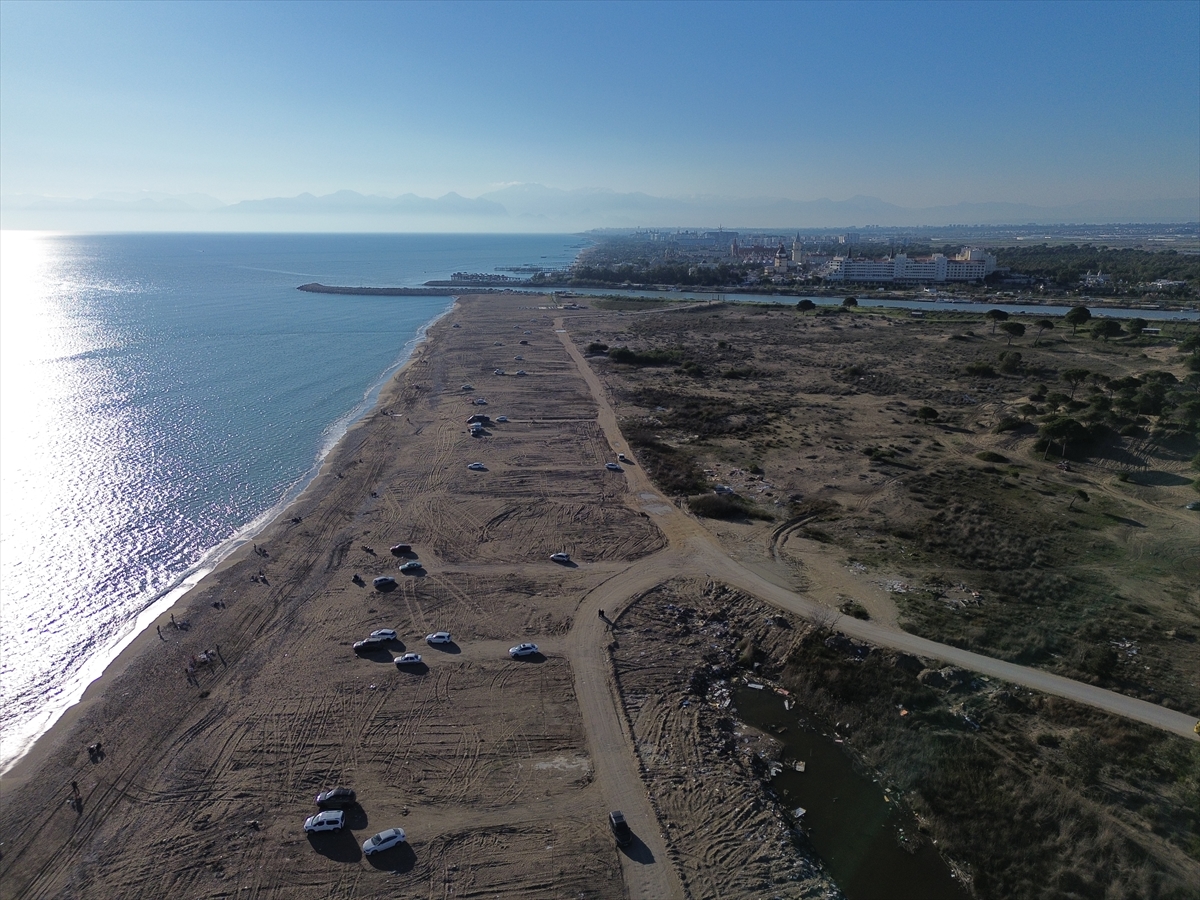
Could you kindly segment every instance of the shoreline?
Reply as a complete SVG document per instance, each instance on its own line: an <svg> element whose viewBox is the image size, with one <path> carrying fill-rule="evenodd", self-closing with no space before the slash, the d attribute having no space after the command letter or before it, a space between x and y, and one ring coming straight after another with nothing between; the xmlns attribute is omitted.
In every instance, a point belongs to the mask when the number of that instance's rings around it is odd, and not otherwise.
<svg viewBox="0 0 1200 900"><path fill-rule="evenodd" d="M116 641L98 673L88 679L86 670L69 693L67 701L46 727L0 772L0 798L31 779L58 740L62 739L111 684L149 647L159 642L148 638L149 628L160 618L185 609L190 595L209 586L206 582L223 571L230 560L257 537L291 518L289 514L304 498L318 479L327 474L329 466L343 444L355 429L379 411L388 388L400 379L405 369L413 363L428 343L430 331L455 310L461 291L452 295L452 301L431 320L421 325L396 362L385 370L380 379L368 387L361 402L329 426L337 435L323 441L317 457L303 475L285 489L279 500L224 541L208 550L195 565L186 570L164 591L154 598L134 617L128 631Z"/></svg>

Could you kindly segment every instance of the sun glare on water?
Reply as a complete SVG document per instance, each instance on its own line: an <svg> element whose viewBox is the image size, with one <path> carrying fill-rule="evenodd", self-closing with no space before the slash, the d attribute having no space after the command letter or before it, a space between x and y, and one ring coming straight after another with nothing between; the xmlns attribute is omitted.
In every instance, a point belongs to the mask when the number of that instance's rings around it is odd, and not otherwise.
<svg viewBox="0 0 1200 900"><path fill-rule="evenodd" d="M5 650L0 663L0 721L6 733L0 767L25 744L25 724L38 729L43 718L55 715L67 701L64 683L45 681L46 659L66 660L93 644L86 609L89 582L95 586L104 564L89 551L96 532L117 526L121 516L112 501L121 435L118 411L96 400L107 395L109 376L95 354L106 342L85 312L87 287L73 265L64 265L59 245L50 234L6 231L0 234L0 540L0 630ZM19 710L24 725L14 728L9 717Z"/></svg>

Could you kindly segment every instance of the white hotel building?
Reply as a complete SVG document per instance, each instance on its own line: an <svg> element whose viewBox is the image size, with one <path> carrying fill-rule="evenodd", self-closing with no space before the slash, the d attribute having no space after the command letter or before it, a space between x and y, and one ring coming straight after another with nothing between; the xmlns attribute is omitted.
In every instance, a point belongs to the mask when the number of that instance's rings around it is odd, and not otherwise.
<svg viewBox="0 0 1200 900"><path fill-rule="evenodd" d="M910 258L903 254L878 260L834 256L821 274L825 280L835 282L878 283L933 283L981 281L996 269L995 257L978 248L965 248L952 259L940 253L927 258Z"/></svg>

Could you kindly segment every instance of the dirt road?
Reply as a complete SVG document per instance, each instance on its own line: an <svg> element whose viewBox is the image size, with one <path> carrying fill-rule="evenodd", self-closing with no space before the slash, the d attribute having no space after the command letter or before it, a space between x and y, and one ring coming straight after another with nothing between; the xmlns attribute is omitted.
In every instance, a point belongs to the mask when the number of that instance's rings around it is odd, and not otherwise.
<svg viewBox="0 0 1200 900"><path fill-rule="evenodd" d="M1194 740L1200 740L1194 729L1198 717L1058 676L945 645L871 622L839 615L835 627L852 637L879 646L950 663L988 676L1066 698ZM636 564L633 568L650 567L665 581L665 573L692 574L701 571L778 607L815 622L828 620L831 610L767 580L732 560L707 530L660 494L642 470L635 466L626 466L624 471L639 508L649 512L670 543L669 549ZM598 407L598 421L610 443L619 449L624 445L615 414L603 386L568 335L562 317L555 322L559 336L593 394ZM630 596L620 596L620 582L607 582L590 597L597 607L616 608Z"/></svg>

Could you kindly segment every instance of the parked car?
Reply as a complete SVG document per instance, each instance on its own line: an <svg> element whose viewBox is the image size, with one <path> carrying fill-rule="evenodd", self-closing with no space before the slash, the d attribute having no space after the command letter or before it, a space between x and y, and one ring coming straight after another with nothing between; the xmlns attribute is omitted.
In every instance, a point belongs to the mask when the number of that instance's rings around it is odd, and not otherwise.
<svg viewBox="0 0 1200 900"><path fill-rule="evenodd" d="M452 638L451 633L444 631L439 631L426 636L425 640L431 644L447 644L452 643Z"/></svg>
<svg viewBox="0 0 1200 900"><path fill-rule="evenodd" d="M397 640L397 631L390 629L381 629L373 631L368 638L382 641L393 641Z"/></svg>
<svg viewBox="0 0 1200 900"><path fill-rule="evenodd" d="M473 462L466 467L470 470L477 471L487 471L486 467L483 463L479 462Z"/></svg>
<svg viewBox="0 0 1200 900"><path fill-rule="evenodd" d="M517 361L524 361L524 359L523 355L518 355L513 358Z"/></svg>
<svg viewBox="0 0 1200 900"><path fill-rule="evenodd" d="M515 658L530 656L539 653L539 648L535 643L525 642L509 649L510 657Z"/></svg>
<svg viewBox="0 0 1200 900"><path fill-rule="evenodd" d="M460 386L460 390L465 391L471 391L475 389L472 384L465 383Z"/></svg>
<svg viewBox="0 0 1200 900"><path fill-rule="evenodd" d="M356 801L356 792L352 789L344 787L336 787L316 795L315 803L321 809L344 809L354 805Z"/></svg>
<svg viewBox="0 0 1200 900"><path fill-rule="evenodd" d="M503 375L505 374L503 369L498 368L494 369L493 374L498 376Z"/></svg>
<svg viewBox="0 0 1200 900"><path fill-rule="evenodd" d="M390 549L390 553L397 556L406 554L412 551L411 545L403 543L393 545Z"/></svg>
<svg viewBox="0 0 1200 900"><path fill-rule="evenodd" d="M307 818L304 823L304 830L308 833L331 831L340 831L344 826L344 813L341 809L323 811Z"/></svg>
<svg viewBox="0 0 1200 900"><path fill-rule="evenodd" d="M628 846L631 842L633 837L632 832L628 825L622 812L618 810L614 810L609 813L609 825L618 845L622 847Z"/></svg>
<svg viewBox="0 0 1200 900"><path fill-rule="evenodd" d="M519 376L526 376L527 374L526 370L521 369L516 371L516 375Z"/></svg>
<svg viewBox="0 0 1200 900"><path fill-rule="evenodd" d="M496 422L501 423L507 423L509 420L506 415L501 415L496 418Z"/></svg>
<svg viewBox="0 0 1200 900"><path fill-rule="evenodd" d="M422 658L418 653L408 652L394 659L396 666L412 665L422 664Z"/></svg>
<svg viewBox="0 0 1200 900"><path fill-rule="evenodd" d="M610 462L605 464L605 468L608 470L618 472L623 471L622 467L618 464L614 462Z"/></svg>
<svg viewBox="0 0 1200 900"><path fill-rule="evenodd" d="M355 653L368 652L383 649L388 641L374 637L370 637L364 640L361 640L353 644L353 649Z"/></svg>
<svg viewBox="0 0 1200 900"><path fill-rule="evenodd" d="M527 335L532 334L532 331L530 330L525 330L523 333ZM523 341L522 341L522 343L528 343Z"/></svg>
<svg viewBox="0 0 1200 900"><path fill-rule="evenodd" d="M568 563L571 561L568 553L562 552L558 552L551 554L550 559L558 563Z"/></svg>
<svg viewBox="0 0 1200 900"><path fill-rule="evenodd" d="M399 567L399 571L403 573L414 572L424 568L422 563L416 560L411 560L406 562Z"/></svg>
<svg viewBox="0 0 1200 900"><path fill-rule="evenodd" d="M390 576L380 576L373 579L373 586L376 588L388 588L396 586L396 581L394 577Z"/></svg>
<svg viewBox="0 0 1200 900"><path fill-rule="evenodd" d="M630 462L629 458L623 453L618 453L618 461L621 462L626 462L626 463Z"/></svg>
<svg viewBox="0 0 1200 900"><path fill-rule="evenodd" d="M384 851L406 841L405 831L399 828L392 828L380 832L365 841L362 846L363 853L368 856Z"/></svg>

